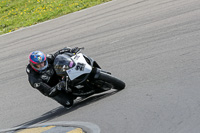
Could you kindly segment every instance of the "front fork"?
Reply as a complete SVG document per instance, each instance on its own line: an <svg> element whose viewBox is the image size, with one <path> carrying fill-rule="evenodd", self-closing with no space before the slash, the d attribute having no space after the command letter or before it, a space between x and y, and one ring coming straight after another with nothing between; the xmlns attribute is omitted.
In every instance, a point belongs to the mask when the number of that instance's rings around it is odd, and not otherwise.
<svg viewBox="0 0 200 133"><path fill-rule="evenodd" d="M69 81L69 77L67 76L65 77L63 77L62 80L65 80L66 85L65 88L65 92L68 93L72 91L70 87L69 89L68 83Z"/></svg>

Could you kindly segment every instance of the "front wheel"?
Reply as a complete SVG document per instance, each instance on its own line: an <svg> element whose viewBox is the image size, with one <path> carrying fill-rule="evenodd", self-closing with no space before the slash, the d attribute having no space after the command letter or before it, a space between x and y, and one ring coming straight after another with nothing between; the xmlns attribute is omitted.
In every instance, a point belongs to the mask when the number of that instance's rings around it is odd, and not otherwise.
<svg viewBox="0 0 200 133"><path fill-rule="evenodd" d="M105 73L101 71L99 74L98 79L106 82L112 84L114 89L121 90L125 88L125 83L122 81L107 73Z"/></svg>

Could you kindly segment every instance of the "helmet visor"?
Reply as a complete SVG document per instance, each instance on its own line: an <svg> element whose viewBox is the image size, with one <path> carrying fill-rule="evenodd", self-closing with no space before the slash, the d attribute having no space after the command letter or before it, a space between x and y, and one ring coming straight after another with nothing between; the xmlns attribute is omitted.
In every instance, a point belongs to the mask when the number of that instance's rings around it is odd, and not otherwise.
<svg viewBox="0 0 200 133"><path fill-rule="evenodd" d="M36 70L38 71L42 71L46 69L48 65L48 63L46 59L45 61L37 64L35 64L31 62L30 62L32 67Z"/></svg>

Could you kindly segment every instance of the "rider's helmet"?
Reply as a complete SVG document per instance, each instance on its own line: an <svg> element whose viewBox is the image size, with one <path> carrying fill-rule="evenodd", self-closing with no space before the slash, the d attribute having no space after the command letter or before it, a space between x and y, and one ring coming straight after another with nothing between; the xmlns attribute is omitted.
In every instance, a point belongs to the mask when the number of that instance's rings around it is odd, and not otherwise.
<svg viewBox="0 0 200 133"><path fill-rule="evenodd" d="M68 70L73 67L75 66L75 62L73 61L69 55L63 54L61 54L57 56L56 57L54 61L54 68L56 72L57 75L62 76L66 76L66 70Z"/></svg>
<svg viewBox="0 0 200 133"><path fill-rule="evenodd" d="M34 51L30 53L29 58L29 62L31 66L36 72L40 72L46 69L48 65L48 61L46 60L46 56L43 52L39 51Z"/></svg>

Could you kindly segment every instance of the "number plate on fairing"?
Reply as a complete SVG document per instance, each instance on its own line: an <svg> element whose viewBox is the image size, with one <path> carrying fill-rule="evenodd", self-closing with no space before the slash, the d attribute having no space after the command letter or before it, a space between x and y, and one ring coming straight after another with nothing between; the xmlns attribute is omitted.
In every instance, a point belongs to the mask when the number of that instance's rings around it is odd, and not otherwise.
<svg viewBox="0 0 200 133"><path fill-rule="evenodd" d="M66 71L71 81L72 80L73 80L80 76L84 74L87 74L91 72L92 71L92 67L87 63L82 53L80 53L76 55L71 57L74 62L75 62L75 66L72 68Z"/></svg>

